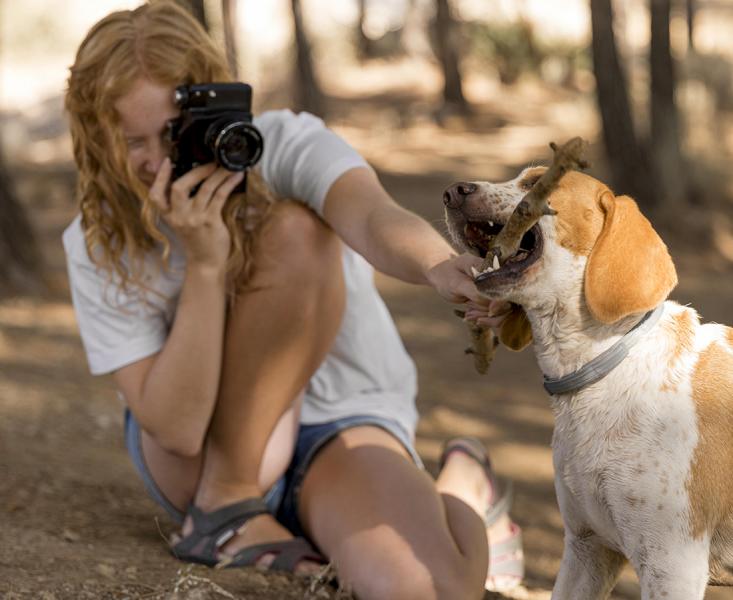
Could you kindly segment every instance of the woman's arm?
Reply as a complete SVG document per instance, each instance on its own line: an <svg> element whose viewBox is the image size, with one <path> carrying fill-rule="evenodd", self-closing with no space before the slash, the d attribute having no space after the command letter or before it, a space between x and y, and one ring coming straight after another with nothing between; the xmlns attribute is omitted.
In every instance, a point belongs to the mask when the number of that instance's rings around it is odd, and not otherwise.
<svg viewBox="0 0 733 600"><path fill-rule="evenodd" d="M222 205L243 176L207 165L195 168L174 182L168 191L171 174L171 162L167 158L160 169L150 190L150 198L158 207L162 216L180 238L186 257L186 272L172 327L161 352L115 371L114 379L140 425L166 449L183 455L192 456L200 452L214 409L218 392L222 362L226 304L226 262L230 244L229 235L221 216ZM198 190L192 198L191 189Z"/></svg>
<svg viewBox="0 0 733 600"><path fill-rule="evenodd" d="M466 254L458 256L443 237L422 218L398 205L383 188L374 172L370 169L362 167L349 170L336 180L327 193L323 210L324 217L345 242L362 255L378 270L408 282L432 285L447 301L460 302L470 300L479 305L488 306L490 301L478 294L470 274L471 265L479 269L482 261L479 257Z"/></svg>
<svg viewBox="0 0 733 600"><path fill-rule="evenodd" d="M214 409L219 383L222 361L225 314L225 297L224 272L194 267L187 268L172 328L163 348L160 352L117 370L114 374L114 381L141 426L165 449L186 456L193 456L199 453Z"/></svg>

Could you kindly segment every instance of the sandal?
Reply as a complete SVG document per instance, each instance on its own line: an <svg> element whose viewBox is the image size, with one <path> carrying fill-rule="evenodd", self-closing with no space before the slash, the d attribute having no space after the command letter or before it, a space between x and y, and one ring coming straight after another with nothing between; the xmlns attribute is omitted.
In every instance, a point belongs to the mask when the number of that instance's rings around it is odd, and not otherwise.
<svg viewBox="0 0 733 600"><path fill-rule="evenodd" d="M270 512L262 498L250 498L207 513L193 505L189 506L188 515L192 518L193 530L188 535L171 546L171 553L180 560L219 568L254 566L261 557L269 553L277 555L267 569L292 572L303 559L326 564L325 558L313 548L309 542L301 537L280 541L258 544L244 548L232 556L219 557L219 551L224 544L233 537L246 522L255 517Z"/></svg>
<svg viewBox="0 0 733 600"><path fill-rule="evenodd" d="M489 563L485 586L486 590L498 592L507 591L517 587L524 579L524 561L521 529L516 523L511 522L511 535L503 541L489 544ZM445 445L440 460L441 469L449 455L454 452L460 452L468 456L481 465L492 488L492 500L496 499L486 510L482 517L487 530L508 512L513 500L513 486L511 481L499 479L493 471L490 460L479 440L468 437L451 439Z"/></svg>

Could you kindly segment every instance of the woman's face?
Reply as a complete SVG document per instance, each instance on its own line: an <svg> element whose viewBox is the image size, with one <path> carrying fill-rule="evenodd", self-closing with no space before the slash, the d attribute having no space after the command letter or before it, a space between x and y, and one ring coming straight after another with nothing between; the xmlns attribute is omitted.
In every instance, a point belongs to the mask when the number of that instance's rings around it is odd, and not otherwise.
<svg viewBox="0 0 733 600"><path fill-rule="evenodd" d="M145 78L141 78L136 81L128 92L120 97L114 105L120 117L122 131L127 143L129 163L142 182L149 187L153 182L156 174L164 158L168 156L169 146L165 138L167 121L179 116L179 108L173 103L174 89L151 81Z"/></svg>

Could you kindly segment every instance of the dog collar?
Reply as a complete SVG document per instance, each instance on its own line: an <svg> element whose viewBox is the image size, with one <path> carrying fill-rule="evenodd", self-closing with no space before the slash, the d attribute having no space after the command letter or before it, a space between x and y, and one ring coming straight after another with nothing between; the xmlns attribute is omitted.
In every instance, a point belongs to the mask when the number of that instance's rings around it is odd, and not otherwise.
<svg viewBox="0 0 733 600"><path fill-rule="evenodd" d="M544 387L550 395L557 395L577 390L596 382L608 375L613 369L621 363L641 336L653 327L663 313L663 304L660 305L646 313L640 321L619 340L609 348L576 371L559 378L544 377Z"/></svg>

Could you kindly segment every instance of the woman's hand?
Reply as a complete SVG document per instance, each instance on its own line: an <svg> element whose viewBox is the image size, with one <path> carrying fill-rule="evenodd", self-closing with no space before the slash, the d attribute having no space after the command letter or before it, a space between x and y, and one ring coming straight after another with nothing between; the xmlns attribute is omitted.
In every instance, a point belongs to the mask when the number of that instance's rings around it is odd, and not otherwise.
<svg viewBox="0 0 733 600"><path fill-rule="evenodd" d="M499 329L503 321L512 309L510 303L502 300L492 300L479 293L475 285L471 268L480 269L483 259L467 253L441 262L434 266L428 273L429 280L438 293L450 302L464 304L466 320L482 326Z"/></svg>
<svg viewBox="0 0 733 600"><path fill-rule="evenodd" d="M150 199L158 208L163 218L179 237L183 245L188 263L209 267L224 268L230 249L230 236L222 217L222 209L228 197L243 177L243 172L233 173L213 164L202 165L192 169L171 184L172 163L167 157L163 162L150 189ZM198 186L197 192L191 197L191 192Z"/></svg>
<svg viewBox="0 0 733 600"><path fill-rule="evenodd" d="M492 301L479 293L475 285L471 270L472 266L479 270L483 261L480 257L466 253L461 255L452 257L436 264L428 271L427 276L429 282L444 299L453 303L463 303L469 301L478 306L488 307Z"/></svg>
<svg viewBox="0 0 733 600"><path fill-rule="evenodd" d="M497 334L504 320L511 311L511 303L501 300L490 300L488 306L480 305L474 303L470 301L465 303L465 320L484 327L489 327L495 330Z"/></svg>

